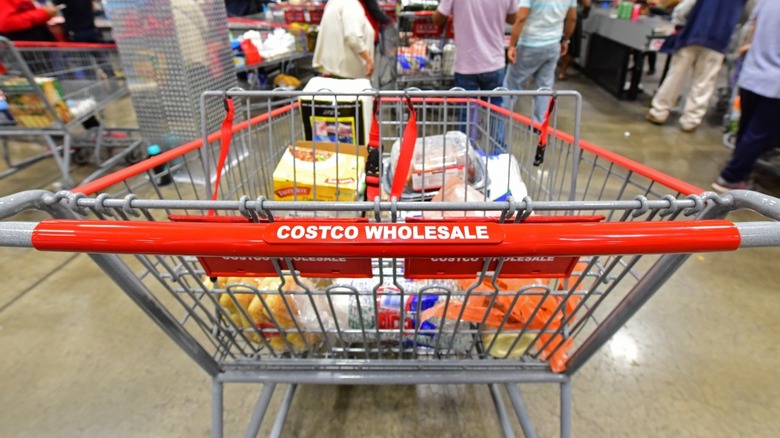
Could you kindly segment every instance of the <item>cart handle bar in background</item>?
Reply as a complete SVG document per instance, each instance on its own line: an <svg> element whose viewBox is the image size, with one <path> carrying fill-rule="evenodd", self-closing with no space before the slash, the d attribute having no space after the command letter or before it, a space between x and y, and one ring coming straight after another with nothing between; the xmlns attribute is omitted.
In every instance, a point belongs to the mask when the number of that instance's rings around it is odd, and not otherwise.
<svg viewBox="0 0 780 438"><path fill-rule="evenodd" d="M23 41L13 41L12 43L16 48L33 49L52 49L75 50L112 50L116 49L116 44L110 43L82 43L60 42Z"/></svg>
<svg viewBox="0 0 780 438"><path fill-rule="evenodd" d="M657 254L729 251L743 247L780 246L780 222L754 222L734 223L724 220L649 222L531 224L507 224L476 222L380 223L357 223L353 221L331 221L324 224L293 220L269 223L203 223L120 221L45 220L39 223L7 222L0 224L0 245L31 247L44 251L202 256L287 257L344 257L348 258L465 257L580 256L633 254ZM310 228L318 234L316 239L305 239L305 232ZM457 233L465 237L461 239L447 238ZM396 229L388 234L384 229Z"/></svg>

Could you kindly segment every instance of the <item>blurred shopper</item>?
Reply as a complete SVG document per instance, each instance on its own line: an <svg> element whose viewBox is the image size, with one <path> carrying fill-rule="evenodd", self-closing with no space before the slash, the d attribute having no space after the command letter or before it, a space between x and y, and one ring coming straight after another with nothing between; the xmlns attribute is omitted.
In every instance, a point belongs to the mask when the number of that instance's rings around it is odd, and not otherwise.
<svg viewBox="0 0 780 438"><path fill-rule="evenodd" d="M433 16L434 23L438 25L446 25L448 17L452 17L456 51L454 74L454 85L469 91L485 90L489 91L502 86L504 80L506 61L504 45L504 25L514 23L517 16L517 7L516 0L441 0ZM486 152L498 153L505 150L503 121L491 116L489 126L492 145ZM466 122L467 112L473 118L458 128L472 139L477 135L476 129L471 128L476 125L477 111L462 110L459 114L460 123ZM498 95L488 99L483 97L482 100L489 100L491 104L500 105L502 100Z"/></svg>
<svg viewBox="0 0 780 438"><path fill-rule="evenodd" d="M386 26L392 23L392 19L381 9L377 0L360 0L365 12L365 14L371 25L375 35L374 40L377 42L381 33Z"/></svg>
<svg viewBox="0 0 780 438"><path fill-rule="evenodd" d="M58 15L58 7L51 5L40 6L31 0L0 0L0 35L12 40L21 41L54 41L56 40L46 24L52 18Z"/></svg>
<svg viewBox="0 0 780 438"><path fill-rule="evenodd" d="M591 0L577 0L578 5L577 12L577 20L568 51L561 57L560 68L558 79L563 80L567 79L567 72L573 59L580 57L582 34L582 21L588 17L591 9Z"/></svg>
<svg viewBox="0 0 780 438"><path fill-rule="evenodd" d="M761 0L755 8L752 23L754 30L752 39L737 84L740 89L741 113L736 145L730 160L712 186L715 190L722 191L740 189L751 189L750 175L757 160L764 153L780 145L780 124L777 119L780 112L780 3L776 0Z"/></svg>
<svg viewBox="0 0 780 438"><path fill-rule="evenodd" d="M673 10L673 21L677 25L682 26L682 30L669 37L661 48L661 52L673 55L669 71L652 101L652 106L646 117L651 123L662 124L666 122L671 108L677 105L681 89L688 75L691 74L691 86L679 121L681 129L685 132L693 132L700 125L707 110L709 102L715 87L715 82L724 60L724 54L727 50L731 36L746 4L746 0L684 0Z"/></svg>
<svg viewBox="0 0 780 438"><path fill-rule="evenodd" d="M504 83L507 88L514 90L524 90L529 80L533 79L536 89L552 89L554 83L556 66L559 58L567 53L577 18L577 0L520 0L518 14L511 33L510 45L507 53L510 63ZM534 102L533 121L541 122L544 118L550 97L535 97ZM513 99L505 99L505 106L511 110L514 104Z"/></svg>
<svg viewBox="0 0 780 438"><path fill-rule="evenodd" d="M228 16L239 17L250 15L262 12L264 5L274 2L270 0L225 0L226 9Z"/></svg>
<svg viewBox="0 0 780 438"><path fill-rule="evenodd" d="M454 86L468 90L492 90L501 86L504 78L506 61L504 46L504 24L514 23L517 11L516 0L441 0L434 14L433 22L443 26L451 15L453 22L453 30L456 37L455 42L457 53L455 63ZM491 103L500 104L501 98L490 98Z"/></svg>
<svg viewBox="0 0 780 438"><path fill-rule="evenodd" d="M74 42L97 43L104 42L98 29L95 24L95 14L92 0L54 0L55 4L64 6L61 13L65 20L65 29L67 34L68 40Z"/></svg>
<svg viewBox="0 0 780 438"><path fill-rule="evenodd" d="M313 67L325 75L337 78L368 78L372 75L374 68L374 31L359 0L329 0L325 7L320 25L313 57Z"/></svg>

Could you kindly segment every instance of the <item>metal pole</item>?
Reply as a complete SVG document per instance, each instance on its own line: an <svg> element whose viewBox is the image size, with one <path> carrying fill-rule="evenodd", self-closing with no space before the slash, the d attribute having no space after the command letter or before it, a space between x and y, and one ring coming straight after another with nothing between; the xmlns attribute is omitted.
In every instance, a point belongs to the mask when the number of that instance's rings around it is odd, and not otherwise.
<svg viewBox="0 0 780 438"><path fill-rule="evenodd" d="M505 406L500 394L498 384L489 384L488 387L493 400L502 430L505 438L515 438L515 436L508 418Z"/></svg>
<svg viewBox="0 0 780 438"><path fill-rule="evenodd" d="M258 434L272 397L276 386L276 383L266 383L263 387L256 406L246 432L245 434L245 438L256 438Z"/></svg>
<svg viewBox="0 0 780 438"><path fill-rule="evenodd" d="M560 422L561 438L570 438L572 435L572 403L571 384L571 380L568 380L560 384L561 388L560 411Z"/></svg>
<svg viewBox="0 0 780 438"><path fill-rule="evenodd" d="M212 380L212 438L221 438L223 434L223 383L215 377Z"/></svg>
<svg viewBox="0 0 780 438"><path fill-rule="evenodd" d="M537 435L520 392L515 384L505 384L504 387L507 392L515 410L515 412L521 427L526 438L536 438Z"/></svg>
<svg viewBox="0 0 780 438"><path fill-rule="evenodd" d="M148 289L119 257L115 255L97 254L90 254L91 259L150 317L169 337L203 369L212 377L221 372L220 366L192 335L187 332L169 312L166 308Z"/></svg>
<svg viewBox="0 0 780 438"><path fill-rule="evenodd" d="M297 388L297 384L290 384L288 389L280 406L280 410L278 413L271 432L269 436L275 438L280 437L288 412L293 400L294 394Z"/></svg>

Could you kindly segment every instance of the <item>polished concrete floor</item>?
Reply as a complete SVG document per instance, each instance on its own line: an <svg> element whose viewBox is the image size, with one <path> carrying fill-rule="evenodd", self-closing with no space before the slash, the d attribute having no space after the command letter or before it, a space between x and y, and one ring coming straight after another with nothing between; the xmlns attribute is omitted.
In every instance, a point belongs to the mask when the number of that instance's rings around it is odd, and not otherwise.
<svg viewBox="0 0 780 438"><path fill-rule="evenodd" d="M0 248L3 284L0 288L0 437L204 437L210 434L210 380L84 254L40 253L24 249ZM780 318L780 273L777 269L780 249L773 248L694 256L573 379L574 435L582 437L736 437L780 437ZM345 437L398 436L475 437L498 436L500 431L486 386L458 386L334 387L303 386L298 389L284 431L284 436ZM584 96L583 138L707 189L730 153L722 146L719 127L708 124L692 134L683 134L673 122L660 128L643 121L647 102L621 102L582 78L575 77L557 87L578 89ZM552 385L520 386L540 436L555 436L558 432L558 388ZM226 388L226 437L242 435L260 386L233 385ZM51 161L45 161L0 182L0 195L31 188L51 189L59 177ZM758 181L771 192L778 182L764 173ZM129 105L114 107L112 120L121 120ZM274 414L284 391L277 391L269 414ZM270 432L270 418L261 431L262 436ZM20 154L31 146L18 145Z"/></svg>

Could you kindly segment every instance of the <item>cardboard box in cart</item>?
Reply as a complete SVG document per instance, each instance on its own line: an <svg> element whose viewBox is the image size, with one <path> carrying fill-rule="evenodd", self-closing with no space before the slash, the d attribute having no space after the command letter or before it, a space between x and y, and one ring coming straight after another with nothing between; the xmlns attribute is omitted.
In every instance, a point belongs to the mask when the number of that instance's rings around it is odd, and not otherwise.
<svg viewBox="0 0 780 438"><path fill-rule="evenodd" d="M336 96L311 96L299 97L305 139L309 141L315 141L364 145L368 143L372 113L373 98L369 96L344 95ZM302 92L355 93L365 92L372 89L369 79L341 79L314 77L308 83Z"/></svg>
<svg viewBox="0 0 780 438"><path fill-rule="evenodd" d="M361 198L365 188L365 163L367 151L365 146L318 142L300 141L286 149L273 174L274 199L281 201L354 201Z"/></svg>

